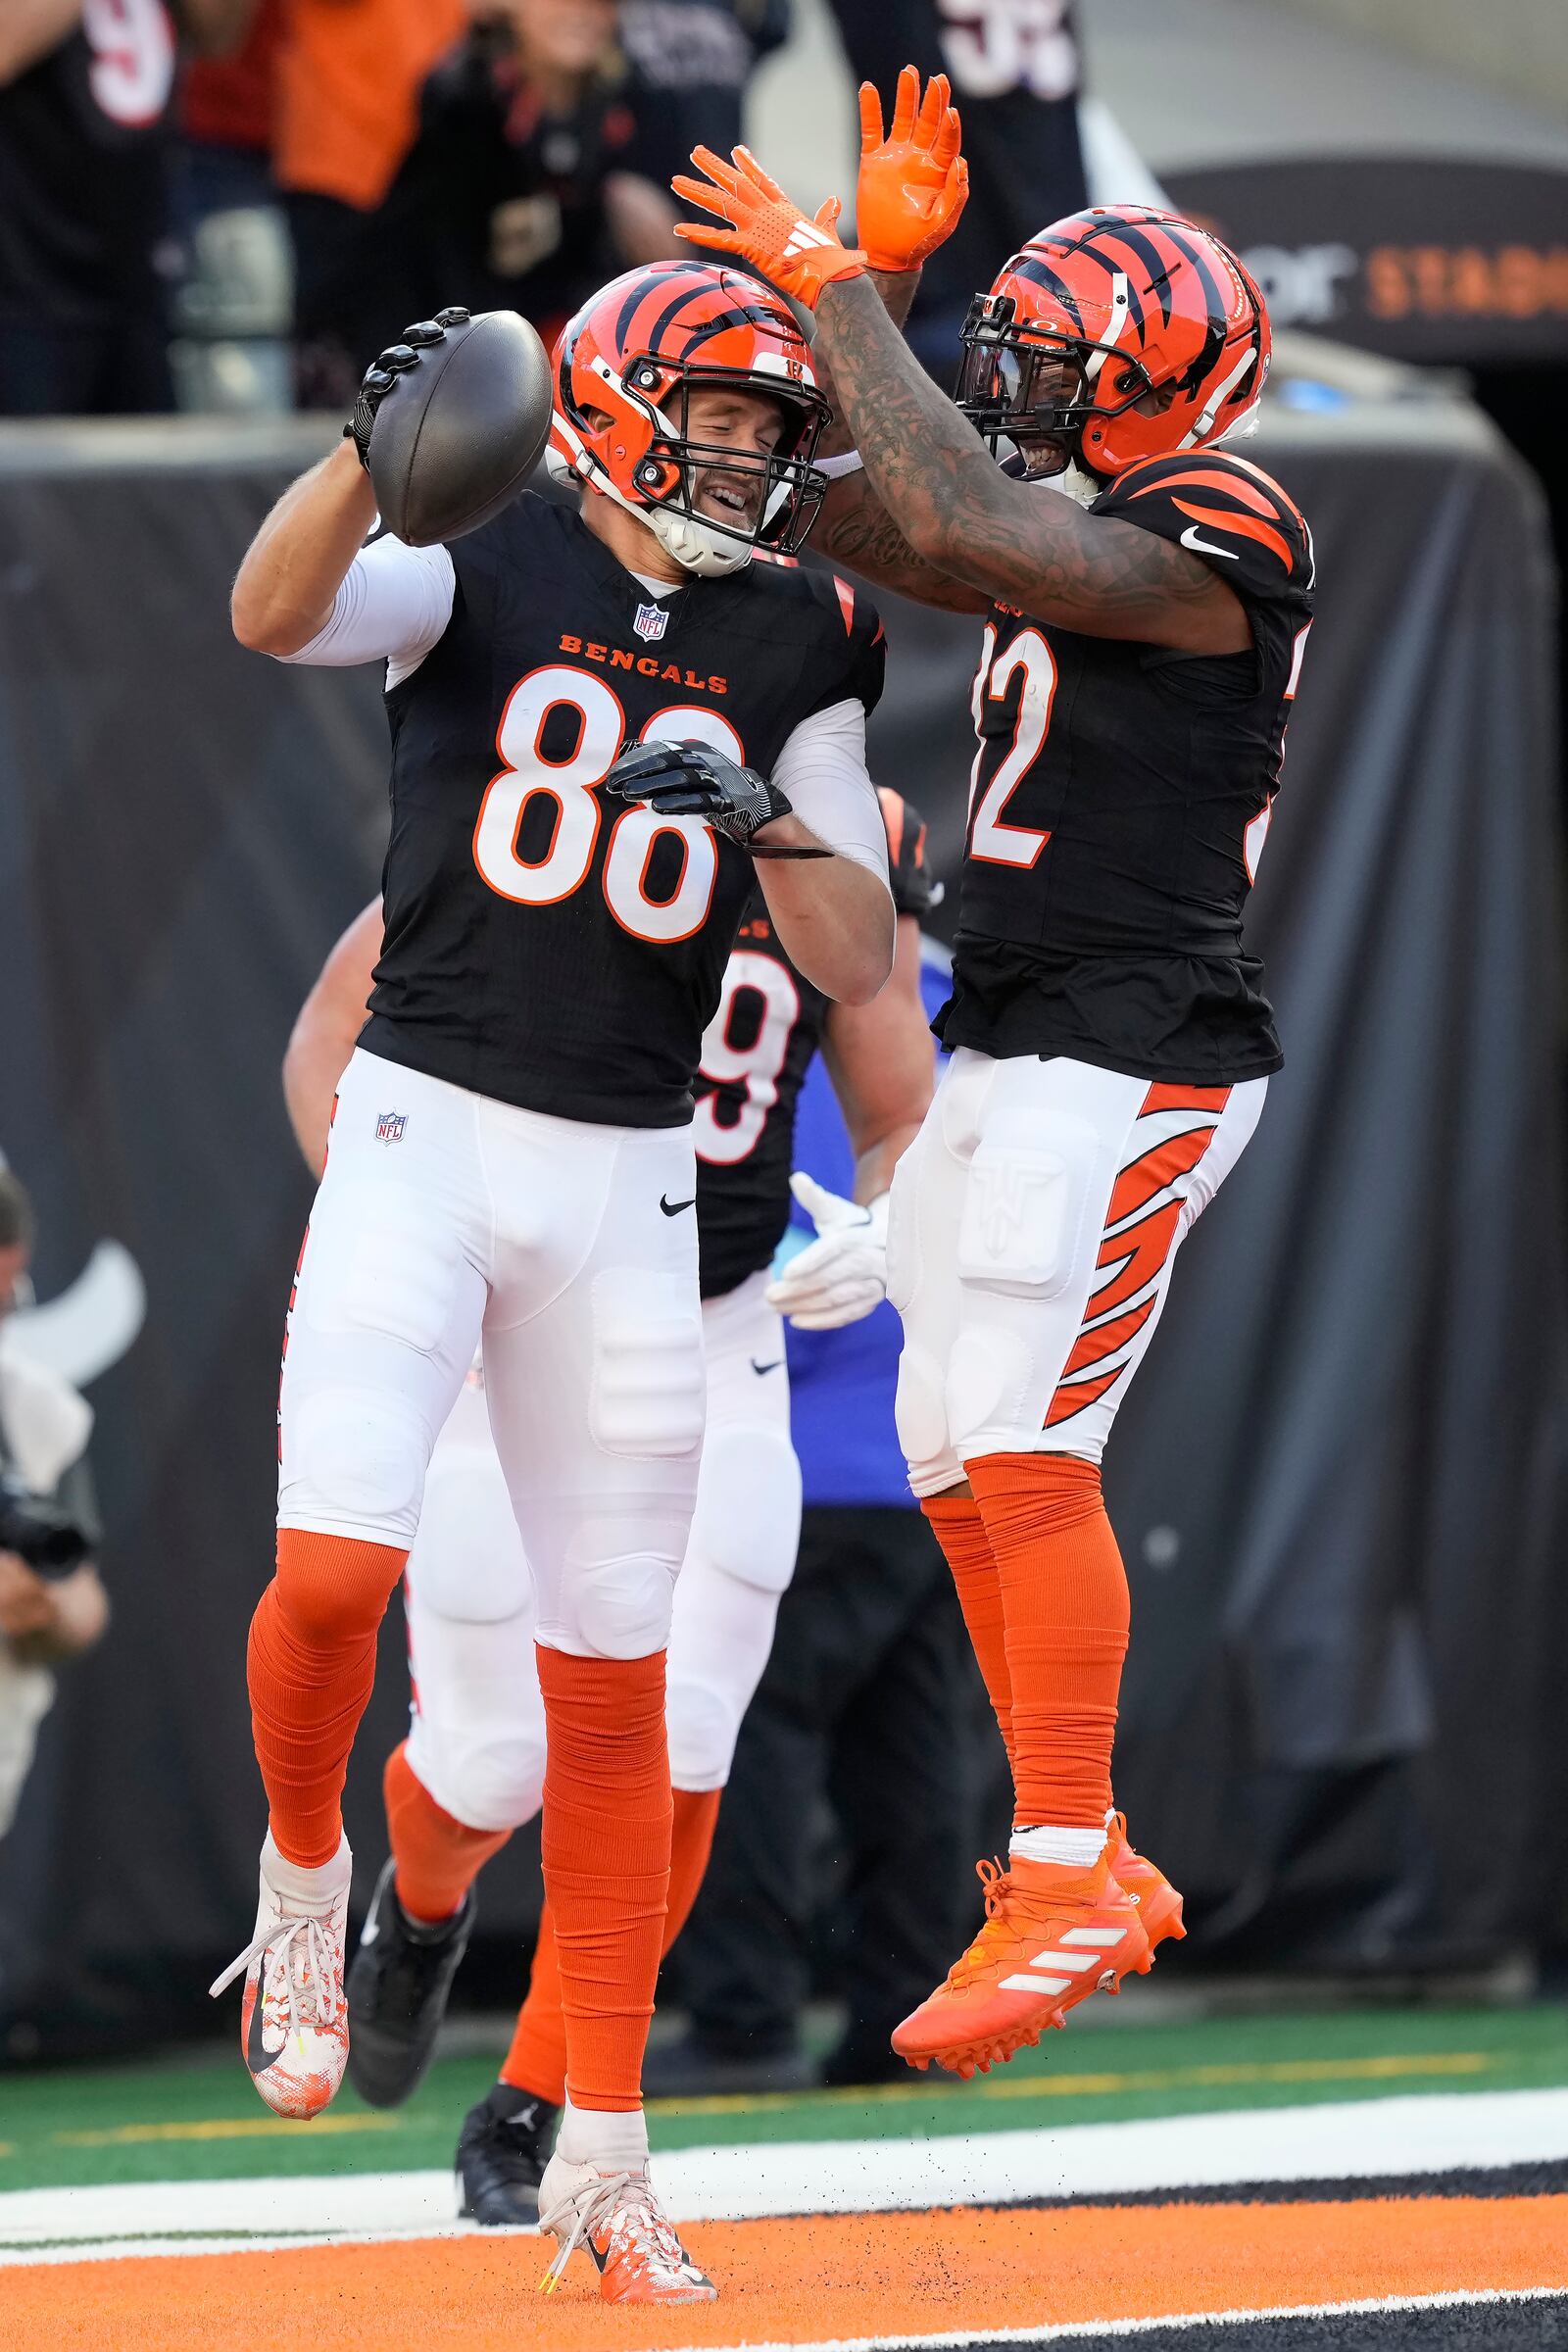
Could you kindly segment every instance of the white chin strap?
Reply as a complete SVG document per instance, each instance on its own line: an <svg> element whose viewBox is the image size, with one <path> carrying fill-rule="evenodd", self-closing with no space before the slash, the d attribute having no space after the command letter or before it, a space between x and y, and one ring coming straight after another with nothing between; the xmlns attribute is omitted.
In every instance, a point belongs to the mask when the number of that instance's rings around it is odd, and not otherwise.
<svg viewBox="0 0 1568 2352"><path fill-rule="evenodd" d="M1108 486L1108 482L1095 475L1074 459L1058 474L1043 477L1043 484L1086 510L1091 507Z"/></svg>
<svg viewBox="0 0 1568 2352"><path fill-rule="evenodd" d="M749 564L756 551L753 543L710 526L692 515L658 507L630 508L652 530L666 553L686 570L698 576L711 577L734 573Z"/></svg>

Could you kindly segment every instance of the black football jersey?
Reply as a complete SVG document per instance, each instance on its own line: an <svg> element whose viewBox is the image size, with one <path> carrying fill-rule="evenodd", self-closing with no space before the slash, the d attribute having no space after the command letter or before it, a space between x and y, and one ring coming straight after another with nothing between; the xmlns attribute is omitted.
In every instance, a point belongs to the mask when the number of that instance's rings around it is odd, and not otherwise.
<svg viewBox="0 0 1568 2352"><path fill-rule="evenodd" d="M991 1054L1063 1055L1127 1073L1191 1084L1230 1084L1276 1069L1282 1055L1258 962L1243 951L1242 919L1279 786L1284 734L1310 621L1313 564L1309 532L1295 505L1257 466L1222 452L1151 459L1126 469L1092 510L1176 541L1202 557L1244 602L1253 633L1250 650L1213 658L1077 634L1002 607L992 610L973 694L977 737L952 998L936 1025L945 1044Z"/></svg>
<svg viewBox="0 0 1568 2352"><path fill-rule="evenodd" d="M723 1295L771 1261L789 1220L796 1111L802 1087L824 1032L830 1002L794 967L774 932L765 903L758 891L750 903L725 969L719 1005L703 1040L693 1133L697 1160L701 1285L704 1297ZM884 788L879 794L889 837L891 888L898 913L922 918L934 902L923 820L897 793Z"/></svg>
<svg viewBox="0 0 1568 2352"><path fill-rule="evenodd" d="M703 1034L717 1004L724 965L755 878L753 862L699 818L662 818L602 790L622 746L646 739L703 739L768 774L790 733L808 715L853 697L873 708L880 692L884 643L875 611L831 576L769 564L686 584L657 601L568 509L526 494L491 523L451 546L457 583L454 615L438 646L387 696L392 730L391 827L383 880L385 934L362 1048L492 1099L586 1122L654 1127L687 1122Z"/></svg>
<svg viewBox="0 0 1568 2352"><path fill-rule="evenodd" d="M176 66L174 29L163 0L141 0L131 8L88 10L85 24L0 89L0 318L102 327L155 295L152 256L165 220L166 133Z"/></svg>

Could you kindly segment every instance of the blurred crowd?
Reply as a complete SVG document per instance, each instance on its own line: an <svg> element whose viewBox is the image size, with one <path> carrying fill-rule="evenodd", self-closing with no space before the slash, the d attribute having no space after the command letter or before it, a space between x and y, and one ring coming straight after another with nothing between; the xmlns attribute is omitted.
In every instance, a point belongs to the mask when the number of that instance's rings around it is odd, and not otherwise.
<svg viewBox="0 0 1568 2352"><path fill-rule="evenodd" d="M590 291L622 269L679 254L669 179L699 140L725 152L741 137L746 90L758 63L791 35L793 0L5 0L0 12L0 416L343 407L368 359L414 319L446 303L519 309L548 339ZM1086 198L1158 196L1124 146L1097 171L1094 121L1079 116L1079 47L1067 0L831 0L850 74L889 92L905 60L951 73L962 101L972 179L967 217L930 267L908 332L919 355L945 380L969 297L1024 236Z"/></svg>
<svg viewBox="0 0 1568 2352"><path fill-rule="evenodd" d="M621 268L676 254L668 180L699 138L727 149L740 136L742 94L755 64L787 30L789 0L9 0L0 20L0 415L24 416L342 405L371 353L439 300L522 310L547 336L593 286Z"/></svg>

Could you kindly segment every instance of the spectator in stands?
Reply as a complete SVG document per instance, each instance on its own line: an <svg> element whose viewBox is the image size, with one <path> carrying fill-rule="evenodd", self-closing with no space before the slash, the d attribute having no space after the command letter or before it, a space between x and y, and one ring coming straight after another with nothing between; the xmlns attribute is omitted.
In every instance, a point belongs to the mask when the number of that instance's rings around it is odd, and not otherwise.
<svg viewBox="0 0 1568 2352"><path fill-rule="evenodd" d="M902 66L913 62L924 74L948 73L961 117L970 175L969 203L956 230L927 264L908 328L910 344L938 380L951 381L958 354L958 332L974 291L990 284L1000 261L1044 225L1081 208L1087 197L1078 117L1082 61L1069 0L985 0L959 8L945 0L831 0L854 77L891 93Z"/></svg>
<svg viewBox="0 0 1568 2352"><path fill-rule="evenodd" d="M370 226L409 150L416 131L419 91L433 65L463 33L469 15L467 0L289 0L276 66L273 170L287 206L293 241L300 406L339 407L349 402L368 359L414 317L448 297L421 287L410 305L408 278Z"/></svg>
<svg viewBox="0 0 1568 2352"><path fill-rule="evenodd" d="M7 1832L32 1756L37 1727L54 1697L53 1668L74 1659L98 1642L108 1622L108 1603L94 1564L84 1557L63 1574L41 1574L22 1553L45 1523L36 1507L86 1532L94 1518L82 1456L92 1422L92 1408L62 1377L8 1347L0 1350L0 1537L12 1536L17 1548L0 1539L0 1838ZM0 1324L24 1288L34 1232L33 1210L25 1190L0 1161Z"/></svg>
<svg viewBox="0 0 1568 2352"><path fill-rule="evenodd" d="M177 110L180 134L174 155L173 207L181 253L181 280L174 304L175 339L172 352L179 405L186 410L273 413L293 407L293 250L288 223L272 174L279 63L288 27L290 0L259 0L248 36L232 55L195 59L184 77Z"/></svg>
<svg viewBox="0 0 1568 2352"><path fill-rule="evenodd" d="M466 39L435 69L423 91L418 139L389 203L380 237L387 251L418 260L419 309L441 301L521 309L548 339L593 288L621 269L682 255L667 179L694 139L693 123L738 125L740 89L749 49L734 27L736 78L722 90L709 84L654 87L625 51L617 0L489 0Z"/></svg>
<svg viewBox="0 0 1568 2352"><path fill-rule="evenodd" d="M946 1566L909 1491L892 1415L902 1326L886 1301L862 1322L821 1334L787 1329L794 1440L802 1466L806 1506L797 1574L782 1598L770 1659L741 1732L704 1888L672 1960L675 1988L691 2019L683 2039L649 2051L644 2080L651 2094L790 2089L816 2078L800 2034L813 1980L844 1997L848 2021L821 2078L838 2085L907 2078L888 2044L892 2029L942 1976L977 1906L973 1875L986 1763L999 1746ZM819 1061L807 1078L798 1118L795 1160L830 1189L848 1195L854 1181L851 1148ZM945 956L929 949L922 984L933 1014L951 992ZM797 1247L811 1238L792 1225Z"/></svg>
<svg viewBox="0 0 1568 2352"><path fill-rule="evenodd" d="M166 290L159 264L165 232L165 153L179 38L202 50L220 50L243 37L253 0L6 0L0 12L0 415L24 416L134 413L167 409L172 397L167 352Z"/></svg>
<svg viewBox="0 0 1568 2352"><path fill-rule="evenodd" d="M647 88L662 105L674 96L693 146L699 141L727 154L742 136L741 112L743 96L756 62L788 38L791 0L622 0L619 24L620 45Z"/></svg>

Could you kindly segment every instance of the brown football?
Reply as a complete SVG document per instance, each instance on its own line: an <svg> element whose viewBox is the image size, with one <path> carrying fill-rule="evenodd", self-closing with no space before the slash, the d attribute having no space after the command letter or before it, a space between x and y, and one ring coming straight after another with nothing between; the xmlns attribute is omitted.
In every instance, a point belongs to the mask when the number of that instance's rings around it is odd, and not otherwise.
<svg viewBox="0 0 1568 2352"><path fill-rule="evenodd" d="M456 539L494 517L525 485L546 448L552 409L552 377L548 354L533 326L513 311L494 311L449 328L442 343L421 350L419 365L402 375L380 404L369 438L369 470L383 523L410 545L423 546Z"/></svg>

